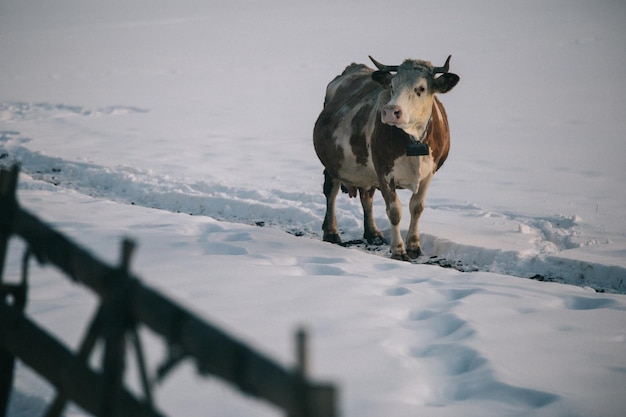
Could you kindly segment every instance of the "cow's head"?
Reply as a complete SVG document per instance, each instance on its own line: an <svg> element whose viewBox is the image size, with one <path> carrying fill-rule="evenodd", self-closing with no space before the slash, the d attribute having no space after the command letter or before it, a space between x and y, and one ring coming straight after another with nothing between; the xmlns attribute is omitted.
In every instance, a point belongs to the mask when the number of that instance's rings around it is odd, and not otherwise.
<svg viewBox="0 0 626 417"><path fill-rule="evenodd" d="M407 60L398 66L388 66L382 64L370 57L370 58L379 70L372 73L372 79L387 89L382 98L381 118L382 122L402 129L412 135L418 130L424 129L431 115L434 93L444 93L452 89L459 81L459 76L448 72L450 55L447 59L443 67L434 67L429 61L415 60Z"/></svg>

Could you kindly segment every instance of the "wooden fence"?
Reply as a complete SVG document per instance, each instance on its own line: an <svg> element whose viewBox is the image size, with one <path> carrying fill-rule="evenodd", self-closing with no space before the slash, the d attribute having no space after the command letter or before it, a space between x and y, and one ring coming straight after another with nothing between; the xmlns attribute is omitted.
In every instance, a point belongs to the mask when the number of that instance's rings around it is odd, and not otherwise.
<svg viewBox="0 0 626 417"><path fill-rule="evenodd" d="M14 364L16 357L50 382L57 390L56 399L48 406L45 417L59 416L69 400L91 414L100 417L135 416L163 416L154 406L152 381L163 378L184 358L195 360L200 374L210 374L235 387L243 393L274 404L290 417L338 417L336 388L331 384L311 382L306 373L307 364L306 334L300 330L296 336L297 364L294 369L286 369L225 332L196 316L146 285L130 273L128 265L135 245L126 239L122 244L120 265L114 267L105 264L19 206L16 195L19 167L0 170L0 417L5 416L12 387ZM72 280L89 288L100 298L99 308L88 326L78 352L73 352L41 328L24 314L28 290L28 264L32 256L41 263L52 263ZM144 360L142 343L137 328L143 324L163 338L169 350L168 359L151 374ZM27 248L23 256L21 278L15 283L4 283L3 276L9 236L17 236L25 241ZM134 352L142 383L143 398L138 398L124 387L124 370L127 351ZM98 341L105 346L100 370L94 370L89 364L89 356Z"/></svg>

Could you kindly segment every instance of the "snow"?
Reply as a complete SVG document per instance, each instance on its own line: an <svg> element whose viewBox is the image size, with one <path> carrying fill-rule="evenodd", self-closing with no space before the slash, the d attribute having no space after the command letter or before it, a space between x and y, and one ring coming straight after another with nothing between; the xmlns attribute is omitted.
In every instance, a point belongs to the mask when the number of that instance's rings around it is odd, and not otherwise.
<svg viewBox="0 0 626 417"><path fill-rule="evenodd" d="M618 1L450 2L297 1L159 2L143 0L102 2L11 0L0 3L0 164L22 163L18 197L21 204L110 263L117 263L121 237L130 236L139 243L131 268L141 279L289 367L293 361L292 332L301 324L312 332L312 377L339 384L342 416L401 416L417 414L436 416L621 416L626 405L626 224L623 157L626 152L626 85L623 81L626 5ZM452 154L431 185L420 225L425 256L421 265L390 260L386 249L374 251L328 245L320 240L325 203L321 192L322 168L311 146L312 126L322 106L325 85L353 61L366 63L368 54L389 65L410 57L441 63L452 53L451 70L462 77L458 87L441 97L452 128ZM243 397L218 381L199 377L187 362L156 390L157 405L169 415L277 416L281 412L263 403ZM98 301L82 287L71 285L52 268L33 267L27 314L75 348ZM20 363L8 415L15 417L41 415L54 390ZM344 195L338 198L338 220L344 240L359 239L363 231L360 204ZM13 239L5 278L18 279L22 245ZM153 367L163 359L165 347L146 330L149 361ZM378 226L390 232L379 193L374 207ZM70 407L65 416L85 416L78 407ZM129 385L138 385L130 368Z"/></svg>

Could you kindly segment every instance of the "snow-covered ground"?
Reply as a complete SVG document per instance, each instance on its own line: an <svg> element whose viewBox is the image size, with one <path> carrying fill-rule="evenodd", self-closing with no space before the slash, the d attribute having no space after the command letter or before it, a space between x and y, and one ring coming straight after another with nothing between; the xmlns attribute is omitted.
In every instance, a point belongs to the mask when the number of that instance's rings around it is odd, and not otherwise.
<svg viewBox="0 0 626 417"><path fill-rule="evenodd" d="M523 416L621 416L626 406L626 200L624 158L626 153L625 4L621 1L431 2L399 1L234 1L215 3L189 1L109 1L105 2L5 0L0 5L0 164L22 163L19 199L22 205L110 262L117 262L121 236L131 236L139 245L132 270L150 284L288 366L292 361L292 331L300 324L312 330L313 377L339 383L342 416ZM452 131L452 152L430 188L421 225L426 260L455 268L392 261L382 252L339 247L319 241L325 203L321 192L322 168L311 146L312 126L321 108L326 84L351 61L366 62L368 54L390 65L409 57L432 60L438 66L452 53L451 70L462 77L457 88L440 97L447 109ZM200 379L188 363L157 389L157 405L169 415L281 415L276 409L242 397L212 379ZM28 314L75 347L97 302L86 290L69 284L49 268L33 268ZM9 416L40 415L53 391L23 365L19 366ZM360 203L340 195L338 219L344 240L360 238L362 231ZM15 279L19 273L20 243L13 240L6 278ZM151 364L162 360L163 347L147 333ZM377 224L389 230L380 195L375 204ZM66 416L84 416L75 406Z"/></svg>

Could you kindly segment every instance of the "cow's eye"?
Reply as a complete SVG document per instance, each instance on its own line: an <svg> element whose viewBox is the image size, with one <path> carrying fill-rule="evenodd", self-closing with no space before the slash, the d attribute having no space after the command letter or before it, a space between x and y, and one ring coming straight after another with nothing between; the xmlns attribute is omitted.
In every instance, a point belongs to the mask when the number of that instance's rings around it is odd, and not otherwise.
<svg viewBox="0 0 626 417"><path fill-rule="evenodd" d="M418 97L425 92L425 87L423 86L418 86L420 87L416 87L414 90Z"/></svg>

